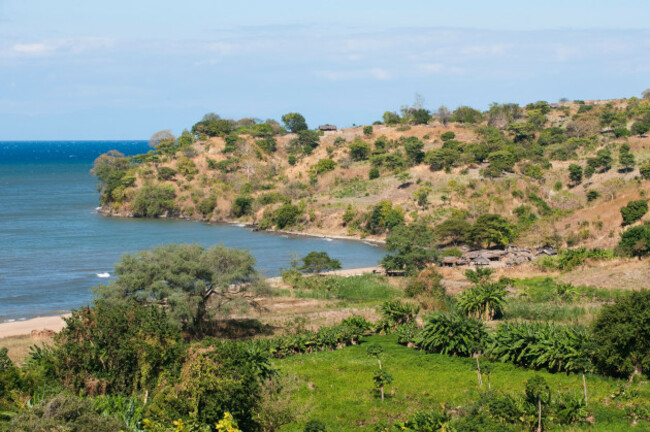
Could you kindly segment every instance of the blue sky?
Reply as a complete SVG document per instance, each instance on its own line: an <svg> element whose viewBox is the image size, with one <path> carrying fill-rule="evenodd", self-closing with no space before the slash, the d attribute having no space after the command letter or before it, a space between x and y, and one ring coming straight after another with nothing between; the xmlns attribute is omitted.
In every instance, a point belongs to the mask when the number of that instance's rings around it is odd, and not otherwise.
<svg viewBox="0 0 650 432"><path fill-rule="evenodd" d="M595 99L637 96L650 85L650 31L646 22L650 6L646 1L550 0L533 6L521 1L329 1L313 5L303 1L263 1L231 2L212 1L88 0L0 0L0 140L63 139L146 139L157 130L170 129L177 134L197 121L208 111L230 118L251 117L279 119L287 111L303 112L311 128L326 122L341 126L369 123L381 117L382 112L413 103L416 92L424 98L426 107L469 105L484 109L492 102L525 103L538 100Z"/></svg>

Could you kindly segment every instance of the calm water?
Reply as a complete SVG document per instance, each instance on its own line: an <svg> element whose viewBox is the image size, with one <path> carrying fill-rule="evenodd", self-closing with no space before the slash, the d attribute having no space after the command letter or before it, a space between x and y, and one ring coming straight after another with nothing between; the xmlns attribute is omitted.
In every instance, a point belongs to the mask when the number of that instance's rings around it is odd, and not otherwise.
<svg viewBox="0 0 650 432"><path fill-rule="evenodd" d="M95 187L96 179L89 174L93 158L110 149L117 149L128 155L148 151L146 142L110 142L0 143L0 322L60 313L87 303L92 299L91 287L106 281L97 277L97 273L113 272L113 266L122 254L174 242L198 243L207 246L220 244L230 247L247 249L257 258L257 269L267 276L276 276L280 267L287 267L293 255L303 256L311 250L327 251L330 256L340 259L345 269L375 265L384 253L382 249L359 242L310 238L290 238L268 233L256 233L236 226L217 226L185 221L106 218L97 214L98 196Z"/></svg>

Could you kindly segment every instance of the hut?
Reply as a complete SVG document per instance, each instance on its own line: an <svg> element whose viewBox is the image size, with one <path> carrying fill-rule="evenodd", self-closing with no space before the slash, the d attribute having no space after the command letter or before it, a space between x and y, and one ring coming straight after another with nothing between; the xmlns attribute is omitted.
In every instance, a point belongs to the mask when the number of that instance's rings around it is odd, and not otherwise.
<svg viewBox="0 0 650 432"><path fill-rule="evenodd" d="M318 127L319 131L336 131L337 129L336 125L326 124L325 125L321 125Z"/></svg>

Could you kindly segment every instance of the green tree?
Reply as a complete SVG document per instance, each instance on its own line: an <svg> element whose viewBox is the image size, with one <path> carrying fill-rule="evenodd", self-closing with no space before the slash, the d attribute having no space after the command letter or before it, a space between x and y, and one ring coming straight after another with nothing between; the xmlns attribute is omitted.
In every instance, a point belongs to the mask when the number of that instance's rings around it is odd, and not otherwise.
<svg viewBox="0 0 650 432"><path fill-rule="evenodd" d="M577 185L581 183L583 176L583 170L581 166L576 164L571 164L568 169L569 169L569 176L572 182Z"/></svg>
<svg viewBox="0 0 650 432"><path fill-rule="evenodd" d="M611 305L603 305L592 327L596 349L595 361L598 368L604 372L619 376L628 376L632 374L646 374L650 373L650 321L650 290L644 290L630 293L617 299L616 303Z"/></svg>
<svg viewBox="0 0 650 432"><path fill-rule="evenodd" d="M412 114L413 124L419 125L426 124L430 121L431 117L430 111L423 108L413 110Z"/></svg>
<svg viewBox="0 0 650 432"><path fill-rule="evenodd" d="M650 124L647 123L649 122L639 120L639 121L634 122L631 128L631 132L632 134L641 136L648 132L650 129Z"/></svg>
<svg viewBox="0 0 650 432"><path fill-rule="evenodd" d="M154 148L158 153L167 154L171 154L175 153L178 148L177 143L176 137L168 130L164 130L157 132L150 138L149 143L150 147Z"/></svg>
<svg viewBox="0 0 650 432"><path fill-rule="evenodd" d="M619 250L625 254L631 256L636 256L640 258L643 256L650 255L650 225L639 226L631 227L621 234L621 239L618 246Z"/></svg>
<svg viewBox="0 0 650 432"><path fill-rule="evenodd" d="M178 210L177 206L174 200L176 195L174 187L170 184L163 184L159 185L151 184L147 184L138 190L135 196L132 208L135 217L157 217L165 215L175 215Z"/></svg>
<svg viewBox="0 0 650 432"><path fill-rule="evenodd" d="M458 217L450 217L435 227L435 232L438 238L454 245L465 241L471 226L466 220Z"/></svg>
<svg viewBox="0 0 650 432"><path fill-rule="evenodd" d="M171 244L133 254L123 255L115 268L116 279L108 284L97 287L96 291L100 299L118 303L129 301L134 301L143 304L165 305L172 322L194 335L203 335L209 327L211 316L208 309L208 301L214 312L221 312L232 299L228 288L234 286L243 291L260 280L254 267L255 259L246 251L231 249L219 245L208 249L195 244Z"/></svg>
<svg viewBox="0 0 650 432"><path fill-rule="evenodd" d="M641 175L644 179L649 180L650 178L650 161L646 161L646 162L641 165L640 164L639 171Z"/></svg>
<svg viewBox="0 0 650 432"><path fill-rule="evenodd" d="M635 165L635 158L633 154L629 152L625 152L621 151L619 155L619 163L623 166L625 171L628 172L632 170Z"/></svg>
<svg viewBox="0 0 650 432"><path fill-rule="evenodd" d="M241 196L234 199L232 207L231 212L234 217L241 217L252 213L252 206L254 199L248 196Z"/></svg>
<svg viewBox="0 0 650 432"><path fill-rule="evenodd" d="M396 125L400 123L400 117L397 113L393 112L385 111L382 117L383 121L386 126L391 126Z"/></svg>
<svg viewBox="0 0 650 432"><path fill-rule="evenodd" d="M336 162L331 159L320 159L312 168L316 174L320 174L328 172L334 170L336 166Z"/></svg>
<svg viewBox="0 0 650 432"><path fill-rule="evenodd" d="M519 143L529 142L534 139L535 135L536 126L531 123L512 123L507 127L507 131L511 133L513 137L514 142Z"/></svg>
<svg viewBox="0 0 650 432"><path fill-rule="evenodd" d="M506 219L500 215L492 214L486 214L479 217L468 233L468 239L477 246L481 246L485 244L489 247L492 245L504 247L511 243L516 237L516 233L513 225Z"/></svg>
<svg viewBox="0 0 650 432"><path fill-rule="evenodd" d="M477 110L467 106L461 106L454 110L452 117L452 121L463 123L468 123L472 124L481 122L483 118L481 112Z"/></svg>
<svg viewBox="0 0 650 432"><path fill-rule="evenodd" d="M300 131L307 130L308 128L307 124L304 117L298 113L288 113L282 116L282 120L286 128L291 132L296 133Z"/></svg>
<svg viewBox="0 0 650 432"><path fill-rule="evenodd" d="M366 160L370 154L371 150L370 145L364 141L356 140L348 145L350 156L353 160L358 161Z"/></svg>
<svg viewBox="0 0 650 432"><path fill-rule="evenodd" d="M629 225L634 223L642 218L648 211L648 204L646 200L637 200L635 201L629 201L628 204L620 209L621 214L623 219L623 225Z"/></svg>
<svg viewBox="0 0 650 432"><path fill-rule="evenodd" d="M278 229L282 229L289 226L293 226L302 212L300 208L292 204L286 203L274 211L273 216L273 220L275 224Z"/></svg>
<svg viewBox="0 0 650 432"><path fill-rule="evenodd" d="M437 261L439 257L436 247L434 232L426 224L419 222L415 222L408 225L399 225L391 231L386 240L386 249L390 254L385 256L382 260L382 263L386 269L393 270L399 270L404 269L407 274L414 274L423 269L430 263Z"/></svg>
<svg viewBox="0 0 650 432"><path fill-rule="evenodd" d="M404 141L405 152L408 160L411 165L416 165L422 162L424 158L425 154L422 150L424 145L420 140L415 137L409 137Z"/></svg>
<svg viewBox="0 0 650 432"><path fill-rule="evenodd" d="M341 262L337 259L330 258L327 252L322 251L320 252L312 251L305 256L301 260L303 264L299 269L300 270L307 273L320 273L324 271L329 271L341 269Z"/></svg>

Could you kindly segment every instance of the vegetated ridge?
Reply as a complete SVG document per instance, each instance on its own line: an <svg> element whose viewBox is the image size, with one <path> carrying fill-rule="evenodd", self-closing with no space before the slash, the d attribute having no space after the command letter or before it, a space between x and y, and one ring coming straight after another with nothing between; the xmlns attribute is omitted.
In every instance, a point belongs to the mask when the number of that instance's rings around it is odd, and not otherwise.
<svg viewBox="0 0 650 432"><path fill-rule="evenodd" d="M418 105L402 108L401 113L387 112L373 125L330 131L309 130L304 118L295 112L283 116L284 127L274 120L263 122L253 119L227 120L211 113L177 138L167 131L158 132L151 138L152 152L128 158L113 152L96 159L94 172L100 180L102 212L107 215L129 217L175 217L207 221L248 223L260 229L281 229L311 234L381 239L396 225L420 220L436 228L439 243L451 245L466 244L491 247L512 244L523 246L551 245L561 247L613 248L627 224L621 211L629 202L645 202L650 185L650 140L645 134L650 127L650 98L632 98L606 101L538 102L521 107L515 104L493 104L486 113L463 106L452 112L441 106L434 114ZM643 212L632 224L650 220ZM497 226L498 236L481 235Z"/></svg>

